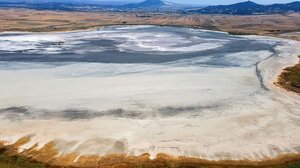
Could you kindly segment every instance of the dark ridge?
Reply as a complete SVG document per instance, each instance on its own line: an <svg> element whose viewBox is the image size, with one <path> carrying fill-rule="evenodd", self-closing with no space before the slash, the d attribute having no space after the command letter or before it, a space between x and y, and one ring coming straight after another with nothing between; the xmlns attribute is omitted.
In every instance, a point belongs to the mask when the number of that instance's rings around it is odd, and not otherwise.
<svg viewBox="0 0 300 168"><path fill-rule="evenodd" d="M202 9L189 11L189 12L201 14L220 14L241 15L247 15L266 14L280 14L296 12L300 12L300 2L297 1L295 2L283 4L262 5L249 1L245 1L247 2L243 2L229 5L224 5L210 6Z"/></svg>

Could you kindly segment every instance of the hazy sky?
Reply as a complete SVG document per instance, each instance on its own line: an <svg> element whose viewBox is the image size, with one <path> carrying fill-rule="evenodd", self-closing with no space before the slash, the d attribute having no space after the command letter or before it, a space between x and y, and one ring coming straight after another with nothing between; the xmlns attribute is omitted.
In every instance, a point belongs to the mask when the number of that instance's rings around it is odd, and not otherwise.
<svg viewBox="0 0 300 168"><path fill-rule="evenodd" d="M183 0L169 0L171 1L179 3L185 3L202 4L214 5L219 4L230 4L240 2L247 1L245 0L187 0L189 1ZM284 3L296 1L297 0L251 0L257 3L264 4L280 3Z"/></svg>
<svg viewBox="0 0 300 168"><path fill-rule="evenodd" d="M248 0L166 0L164 1L174 2L182 4L186 4L203 5L215 5L230 4L247 1ZM60 2L67 1L77 1L82 2L80 1L91 2L109 2L109 1L126 3L135 2L140 2L145 0L46 0L49 1L62 1ZM300 0L251 0L253 1L260 4L264 4L281 3L285 3L297 1L300 1ZM35 2L34 1L38 2L41 1L46 1L44 0L26 0ZM9 0L0 0L0 2L3 1L11 1ZM12 0L15 1L25 1L23 0Z"/></svg>
<svg viewBox="0 0 300 168"><path fill-rule="evenodd" d="M179 3L184 4L192 4L207 5L211 5L226 4L230 4L240 2L247 1L245 0L167 0L167 1ZM251 0L257 3L264 4L280 3L284 3L296 1L298 0ZM144 1L142 0L129 0L132 1L137 1L135 2ZM129 1L127 0L112 0L115 1ZM108 1L110 0L96 0L98 1Z"/></svg>

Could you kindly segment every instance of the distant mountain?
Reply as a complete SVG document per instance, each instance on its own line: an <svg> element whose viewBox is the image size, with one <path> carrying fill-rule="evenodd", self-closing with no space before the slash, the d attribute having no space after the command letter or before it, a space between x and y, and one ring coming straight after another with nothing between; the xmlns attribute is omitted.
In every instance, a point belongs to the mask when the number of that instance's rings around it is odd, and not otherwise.
<svg viewBox="0 0 300 168"><path fill-rule="evenodd" d="M224 5L210 6L202 8L197 7L173 3L165 0L146 0L142 2L138 3L128 3L132 0L128 0L127 3L114 3L110 0L101 1L95 0L0 0L0 8L25 8L41 10L50 10L73 11L138 11L152 11L173 12L184 13L207 14L219 14L242 15L269 14L274 14L279 13L281 14L295 12L300 12L300 2L296 1L291 3L281 4L263 5L259 4L249 1L238 3L230 5Z"/></svg>
<svg viewBox="0 0 300 168"><path fill-rule="evenodd" d="M230 5L225 5L209 6L205 8L197 10L192 10L188 12L190 12L202 14L225 14L240 15L244 15L265 14L272 14L281 13L296 12L300 12L300 2L295 2L284 4L261 5L250 1L245 1L247 2L243 2Z"/></svg>
<svg viewBox="0 0 300 168"><path fill-rule="evenodd" d="M161 0L146 0L142 2L138 3L126 3L128 4L120 3L111 3L108 1L101 1L89 0L91 1L83 0L63 0L65 1L57 0L42 0L44 1L38 0L0 0L0 8L9 8L13 7L20 8L26 8L42 10L53 10L76 11L104 11L108 10L111 11L115 11L122 10L120 11L129 10L156 10L154 11L163 10L161 11L170 10L176 10L183 9L190 6L178 4Z"/></svg>
<svg viewBox="0 0 300 168"><path fill-rule="evenodd" d="M275 4L267 6L268 10L271 10L277 12L275 11L280 12L300 12L300 2L298 1L296 2L295 2L284 4Z"/></svg>
<svg viewBox="0 0 300 168"><path fill-rule="evenodd" d="M87 2L80 0L67 0L63 1L53 0L45 0L41 1L35 0L0 0L0 8L24 8L40 10L52 10L71 11L83 11L92 10L97 9L95 10L101 9L105 6L101 4L94 4L91 2Z"/></svg>

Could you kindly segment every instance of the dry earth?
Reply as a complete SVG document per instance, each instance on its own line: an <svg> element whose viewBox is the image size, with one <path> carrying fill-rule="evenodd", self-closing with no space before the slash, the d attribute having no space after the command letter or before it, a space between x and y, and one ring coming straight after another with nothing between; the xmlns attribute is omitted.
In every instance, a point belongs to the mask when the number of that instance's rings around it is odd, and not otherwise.
<svg viewBox="0 0 300 168"><path fill-rule="evenodd" d="M175 14L153 13L133 13L125 12L127 13L95 12L68 12L46 11L41 11L21 9L0 9L0 32L7 31L25 31L38 32L61 31L79 30L82 29L94 28L107 25L126 24L141 24L162 25L185 26L214 30L218 30L232 33L233 34L252 34L276 36L282 36L283 33L285 38L300 40L300 34L295 33L293 34L289 32L300 32L300 14L276 15L235 16L223 15L187 15Z"/></svg>

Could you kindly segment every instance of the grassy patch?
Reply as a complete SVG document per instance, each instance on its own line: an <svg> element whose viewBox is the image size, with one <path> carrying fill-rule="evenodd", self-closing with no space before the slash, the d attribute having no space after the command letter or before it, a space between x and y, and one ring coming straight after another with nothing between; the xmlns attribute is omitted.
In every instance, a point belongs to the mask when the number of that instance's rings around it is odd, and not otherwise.
<svg viewBox="0 0 300 168"><path fill-rule="evenodd" d="M285 167L287 168L300 168L300 162L298 163L290 164Z"/></svg>
<svg viewBox="0 0 300 168"><path fill-rule="evenodd" d="M229 31L228 34L233 35L256 35L258 34L248 32L244 32L234 31Z"/></svg>
<svg viewBox="0 0 300 168"><path fill-rule="evenodd" d="M10 156L6 154L3 152L1 152L0 155L0 168L46 168L46 166L40 163L35 162L21 156Z"/></svg>
<svg viewBox="0 0 300 168"><path fill-rule="evenodd" d="M298 64L292 67L285 68L283 73L279 76L279 81L278 83L282 86L287 89L295 92L300 93L300 61ZM300 59L300 56L299 57Z"/></svg>

